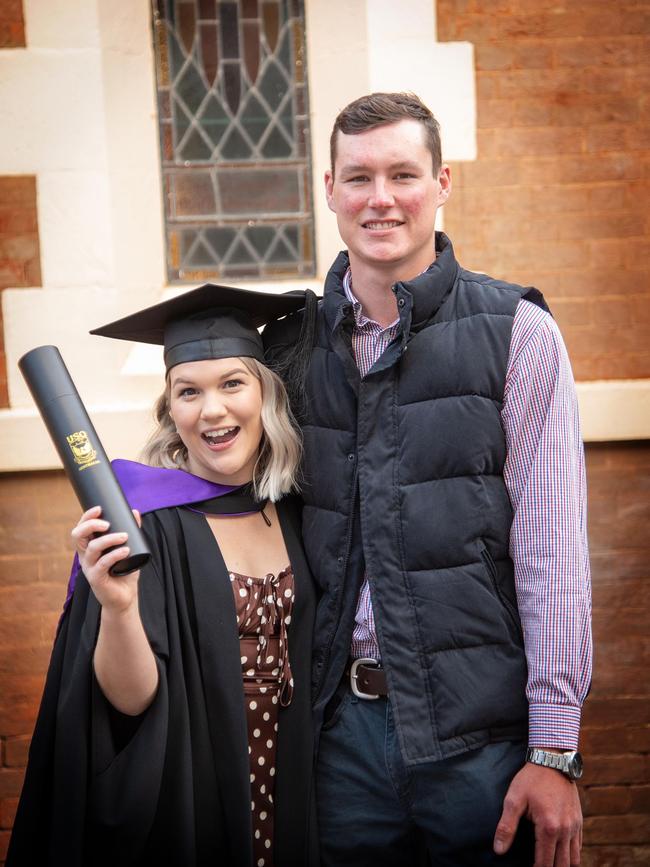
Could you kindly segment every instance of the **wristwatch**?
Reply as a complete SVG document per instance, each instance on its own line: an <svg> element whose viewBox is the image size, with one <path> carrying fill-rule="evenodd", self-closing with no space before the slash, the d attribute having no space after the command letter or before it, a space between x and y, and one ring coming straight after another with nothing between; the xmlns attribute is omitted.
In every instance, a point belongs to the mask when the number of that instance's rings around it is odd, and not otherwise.
<svg viewBox="0 0 650 867"><path fill-rule="evenodd" d="M581 778L583 773L583 763L581 754L576 751L571 751L560 753L555 753L535 747L528 747L526 755L526 761L530 763L547 767L560 771L572 781L575 781Z"/></svg>

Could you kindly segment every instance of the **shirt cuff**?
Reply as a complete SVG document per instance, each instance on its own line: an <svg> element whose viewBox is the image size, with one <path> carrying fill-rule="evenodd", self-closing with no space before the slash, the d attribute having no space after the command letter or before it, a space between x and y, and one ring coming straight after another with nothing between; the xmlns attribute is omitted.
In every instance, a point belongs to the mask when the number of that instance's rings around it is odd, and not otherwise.
<svg viewBox="0 0 650 867"><path fill-rule="evenodd" d="M563 750L574 750L578 748L581 713L581 708L569 705L531 704L529 708L529 729L528 746L533 747L546 747Z"/></svg>

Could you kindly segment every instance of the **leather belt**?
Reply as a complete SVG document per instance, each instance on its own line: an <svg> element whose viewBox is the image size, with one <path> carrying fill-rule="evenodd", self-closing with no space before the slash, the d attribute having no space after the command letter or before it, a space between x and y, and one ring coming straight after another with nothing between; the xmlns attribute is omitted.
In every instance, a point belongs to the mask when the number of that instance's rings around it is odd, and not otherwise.
<svg viewBox="0 0 650 867"><path fill-rule="evenodd" d="M349 667L350 685L353 694L361 699L370 700L388 696L388 690L385 670L381 666L380 662L372 658L359 658L350 661Z"/></svg>

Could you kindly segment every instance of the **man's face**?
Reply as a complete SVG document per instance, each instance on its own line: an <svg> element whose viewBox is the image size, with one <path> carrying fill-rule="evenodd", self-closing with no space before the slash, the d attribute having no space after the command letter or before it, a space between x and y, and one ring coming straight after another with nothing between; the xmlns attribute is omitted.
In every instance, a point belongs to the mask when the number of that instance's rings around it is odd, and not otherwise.
<svg viewBox="0 0 650 867"><path fill-rule="evenodd" d="M444 165L434 174L431 153L426 145L424 127L416 120L406 119L396 123L380 126L359 134L349 135L338 132L335 171L326 171L325 180L328 205L336 215L340 234L349 251L352 268L383 269L397 275L396 279L410 279L425 270L434 258L434 226L437 209L447 200L451 185L449 169Z"/></svg>

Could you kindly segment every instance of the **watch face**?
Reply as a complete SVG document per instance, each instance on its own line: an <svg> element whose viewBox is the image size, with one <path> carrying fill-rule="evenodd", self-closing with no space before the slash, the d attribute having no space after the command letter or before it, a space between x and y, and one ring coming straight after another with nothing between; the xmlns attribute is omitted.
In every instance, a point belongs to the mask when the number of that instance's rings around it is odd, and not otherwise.
<svg viewBox="0 0 650 867"><path fill-rule="evenodd" d="M575 752L569 762L569 774L572 779L581 779L583 772L583 763L581 755L579 752Z"/></svg>

